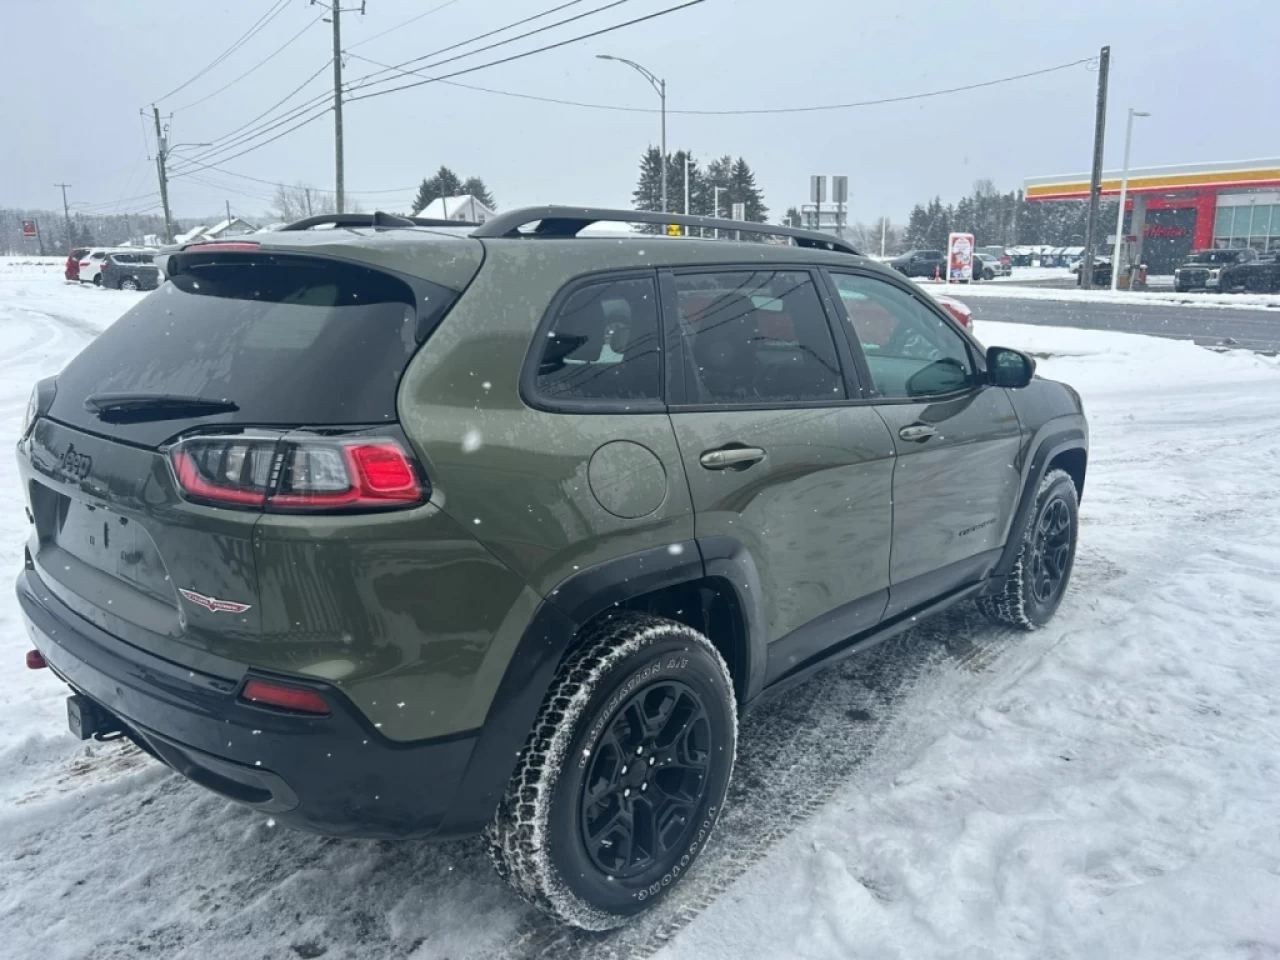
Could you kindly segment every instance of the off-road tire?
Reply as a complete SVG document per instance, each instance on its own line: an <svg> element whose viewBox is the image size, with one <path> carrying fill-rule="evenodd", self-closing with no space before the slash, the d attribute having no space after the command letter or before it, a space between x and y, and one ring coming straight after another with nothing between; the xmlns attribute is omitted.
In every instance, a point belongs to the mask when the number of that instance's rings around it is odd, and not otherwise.
<svg viewBox="0 0 1280 960"><path fill-rule="evenodd" d="M587 627L579 645L558 669L492 823L485 830L485 842L495 869L525 900L566 923L588 930L604 930L619 926L665 897L689 870L704 847L723 806L736 753L736 703L731 676L719 652L703 634L683 624L654 616L625 612ZM640 695L661 698L664 690L682 688L693 692L705 709L706 774L698 781L701 792L690 816L679 816L674 851L633 877L609 876L593 858L585 826L591 806L583 791L594 782L593 748L600 747L596 759L603 763L610 736ZM660 766L641 771L657 789Z"/></svg>
<svg viewBox="0 0 1280 960"><path fill-rule="evenodd" d="M1059 606L1068 586L1074 561L1078 531L1078 496L1073 480L1063 469L1052 469L1041 480L1032 512L1021 534L1021 543L1017 560L1000 591L991 595L979 597L976 602L980 610L995 622L1028 630L1038 629L1050 620ZM1048 508L1059 501L1064 504L1070 522L1068 550L1059 588L1047 600L1037 597L1033 584L1037 532Z"/></svg>

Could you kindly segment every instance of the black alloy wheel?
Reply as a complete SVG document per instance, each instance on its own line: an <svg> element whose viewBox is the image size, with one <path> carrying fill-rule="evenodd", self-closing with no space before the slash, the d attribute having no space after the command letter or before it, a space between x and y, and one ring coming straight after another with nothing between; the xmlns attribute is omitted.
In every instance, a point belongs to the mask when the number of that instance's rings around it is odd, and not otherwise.
<svg viewBox="0 0 1280 960"><path fill-rule="evenodd" d="M615 879L631 879L686 846L707 787L712 745L711 725L700 695L690 686L675 680L651 685L630 698L614 716L598 742L579 795L581 841L594 866Z"/></svg>
<svg viewBox="0 0 1280 960"><path fill-rule="evenodd" d="M1036 601L1045 604L1053 602L1063 590L1070 570L1071 550L1073 541L1071 512L1065 500L1059 495L1047 502L1039 516L1032 543L1031 564L1031 590Z"/></svg>

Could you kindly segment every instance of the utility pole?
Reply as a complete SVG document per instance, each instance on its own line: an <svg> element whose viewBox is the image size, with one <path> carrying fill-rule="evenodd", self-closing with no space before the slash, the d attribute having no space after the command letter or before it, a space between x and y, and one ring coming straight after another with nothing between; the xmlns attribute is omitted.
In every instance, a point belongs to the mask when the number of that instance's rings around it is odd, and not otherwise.
<svg viewBox="0 0 1280 960"><path fill-rule="evenodd" d="M229 200L224 200L226 211L226 221L229 228L232 218L229 204Z"/></svg>
<svg viewBox="0 0 1280 960"><path fill-rule="evenodd" d="M64 206L64 213L67 235L67 241L68 255L74 244L74 242L66 194L66 190L73 185L64 183L57 183L53 185L61 188Z"/></svg>
<svg viewBox="0 0 1280 960"><path fill-rule="evenodd" d="M333 33L334 112L335 120L335 175L336 183L335 198L338 213L344 213L344 160L342 98L342 71L340 26L341 4L336 0L331 6Z"/></svg>
<svg viewBox="0 0 1280 960"><path fill-rule="evenodd" d="M882 232L880 254L883 259L886 254L887 228L888 224L888 218L882 218Z"/></svg>
<svg viewBox="0 0 1280 960"><path fill-rule="evenodd" d="M167 149L166 137L162 133L158 108L153 103L153 113L157 143L157 166L161 198L165 223L165 237L166 243L173 243L172 221L168 199L166 167Z"/></svg>
<svg viewBox="0 0 1280 960"><path fill-rule="evenodd" d="M1084 256L1081 266L1081 286L1085 289L1093 288L1093 270L1094 250L1097 234L1105 133L1107 91L1110 50L1109 46L1102 46L1099 60L1099 74L1096 109L1094 149ZM1116 270L1117 266L1113 258L1112 271Z"/></svg>

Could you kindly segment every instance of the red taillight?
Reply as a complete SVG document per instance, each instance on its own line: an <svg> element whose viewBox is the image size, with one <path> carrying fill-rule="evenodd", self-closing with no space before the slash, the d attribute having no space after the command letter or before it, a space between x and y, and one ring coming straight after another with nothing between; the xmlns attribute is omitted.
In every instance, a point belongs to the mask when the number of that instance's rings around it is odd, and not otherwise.
<svg viewBox="0 0 1280 960"><path fill-rule="evenodd" d="M79 268L86 268L90 265L90 261L79 261Z"/></svg>
<svg viewBox="0 0 1280 960"><path fill-rule="evenodd" d="M33 649L26 652L25 660L27 668L33 670L43 669L47 667L47 663L40 652L37 650Z"/></svg>
<svg viewBox="0 0 1280 960"><path fill-rule="evenodd" d="M331 712L328 704L320 694L312 690L283 685L251 678L246 684L241 693L241 699L254 704L295 712L317 715L327 715Z"/></svg>
<svg viewBox="0 0 1280 960"><path fill-rule="evenodd" d="M193 437L169 450L177 481L186 498L215 504L288 511L310 511L374 509L410 505L424 501L426 493L411 460L397 441L389 439L334 439L298 440L251 436L245 437Z"/></svg>
<svg viewBox="0 0 1280 960"><path fill-rule="evenodd" d="M259 244L255 242L233 241L212 241L214 242L195 243L183 248L183 252L194 251L245 252L258 252Z"/></svg>

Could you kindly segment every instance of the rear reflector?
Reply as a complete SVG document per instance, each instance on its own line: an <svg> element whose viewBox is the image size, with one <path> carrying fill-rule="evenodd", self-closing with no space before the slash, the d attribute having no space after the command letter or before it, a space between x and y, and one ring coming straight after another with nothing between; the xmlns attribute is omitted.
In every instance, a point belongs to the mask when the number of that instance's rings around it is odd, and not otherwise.
<svg viewBox="0 0 1280 960"><path fill-rule="evenodd" d="M27 652L25 659L27 668L34 670L43 669L47 667L47 663L40 652L38 650L32 649Z"/></svg>
<svg viewBox="0 0 1280 960"><path fill-rule="evenodd" d="M254 704L273 707L278 709L315 715L329 715L330 708L322 696L314 691L255 679L251 679L246 684L241 694L241 699Z"/></svg>

